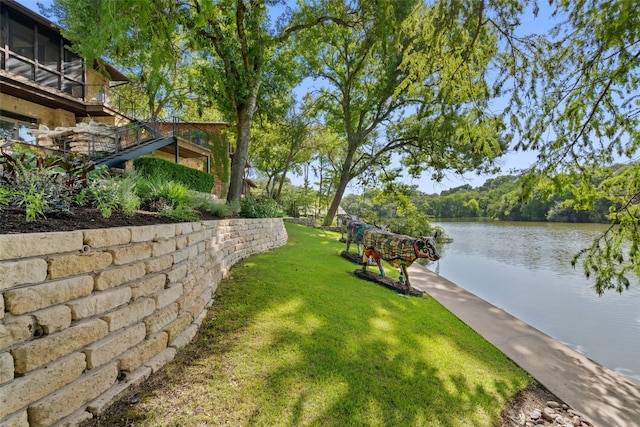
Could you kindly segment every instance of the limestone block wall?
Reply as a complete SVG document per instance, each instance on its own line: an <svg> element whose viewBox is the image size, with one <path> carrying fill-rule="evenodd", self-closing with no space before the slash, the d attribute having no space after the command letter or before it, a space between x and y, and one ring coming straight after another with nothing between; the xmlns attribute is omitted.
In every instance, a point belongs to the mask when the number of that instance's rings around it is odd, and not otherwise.
<svg viewBox="0 0 640 427"><path fill-rule="evenodd" d="M227 220L66 232L0 235L0 427L75 425L102 412L129 387L140 382L174 358L177 349L191 341L207 312L218 284L236 262L250 255L284 245L288 238L281 219L231 219Z"/></svg>

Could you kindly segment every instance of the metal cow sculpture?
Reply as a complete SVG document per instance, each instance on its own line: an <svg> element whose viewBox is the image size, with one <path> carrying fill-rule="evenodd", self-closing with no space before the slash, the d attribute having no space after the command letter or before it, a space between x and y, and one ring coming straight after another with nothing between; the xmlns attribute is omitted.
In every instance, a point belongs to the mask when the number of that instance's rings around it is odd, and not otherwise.
<svg viewBox="0 0 640 427"><path fill-rule="evenodd" d="M362 269L366 270L369 258L372 257L376 262L382 276L386 275L380 261L382 259L391 263L396 267L401 269L400 282L404 282L404 286L408 291L410 288L409 279L407 271L407 267L413 263L417 258L426 258L433 261L437 261L440 257L436 247L435 240L437 236L415 238L404 235L400 235L376 229L368 229L363 231L363 241L364 251L362 261Z"/></svg>

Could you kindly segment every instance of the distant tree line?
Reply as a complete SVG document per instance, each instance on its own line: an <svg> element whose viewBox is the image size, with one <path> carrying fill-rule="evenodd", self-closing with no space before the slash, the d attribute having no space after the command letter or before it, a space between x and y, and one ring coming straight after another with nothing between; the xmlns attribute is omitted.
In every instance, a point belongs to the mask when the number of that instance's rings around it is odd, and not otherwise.
<svg viewBox="0 0 640 427"><path fill-rule="evenodd" d="M356 215L368 222L388 225L400 232L419 229L415 221L428 221L433 219L456 218L487 218L499 220L583 223L606 223L611 221L607 217L611 208L611 202L603 198L599 198L594 201L594 208L589 210L578 210L574 208L571 192L547 192L542 189L535 191L526 202L521 197L521 177L513 175L507 175L487 180L482 186L474 188L468 184L443 191L439 194L426 194L418 190L416 186L401 187L396 194L378 189L366 189L360 195L349 194L343 199L342 206L349 214ZM404 199L402 209L405 215L398 211L398 198Z"/></svg>

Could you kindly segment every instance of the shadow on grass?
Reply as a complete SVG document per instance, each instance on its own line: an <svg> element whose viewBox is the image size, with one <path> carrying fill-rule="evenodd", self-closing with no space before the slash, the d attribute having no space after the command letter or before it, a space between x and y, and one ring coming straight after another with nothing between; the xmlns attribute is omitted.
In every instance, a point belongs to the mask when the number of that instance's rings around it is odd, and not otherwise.
<svg viewBox="0 0 640 427"><path fill-rule="evenodd" d="M350 273L355 265L337 255L343 248L338 234L287 224L290 242L284 247L254 256L238 264L218 288L216 300L197 337L157 377L129 417L138 419L139 425L364 426L497 426L501 408L508 399L529 383L529 377L499 352L431 298L405 297L376 285L358 279Z"/></svg>

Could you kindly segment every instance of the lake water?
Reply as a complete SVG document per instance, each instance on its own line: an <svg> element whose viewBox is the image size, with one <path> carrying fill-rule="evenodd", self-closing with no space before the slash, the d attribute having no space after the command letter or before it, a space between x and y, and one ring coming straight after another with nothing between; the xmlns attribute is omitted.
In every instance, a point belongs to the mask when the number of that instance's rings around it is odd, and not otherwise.
<svg viewBox="0 0 640 427"><path fill-rule="evenodd" d="M593 288L593 281L586 278L581 267L571 267L572 256L591 242L605 227L597 224L573 224L475 221L471 222L437 222L454 241L443 246L441 260L429 264L427 268L601 364L640 384L640 286L635 279L629 290L620 294L610 291L599 297Z"/></svg>

